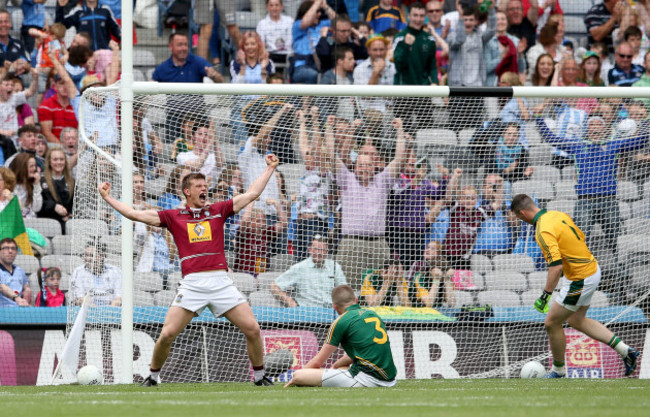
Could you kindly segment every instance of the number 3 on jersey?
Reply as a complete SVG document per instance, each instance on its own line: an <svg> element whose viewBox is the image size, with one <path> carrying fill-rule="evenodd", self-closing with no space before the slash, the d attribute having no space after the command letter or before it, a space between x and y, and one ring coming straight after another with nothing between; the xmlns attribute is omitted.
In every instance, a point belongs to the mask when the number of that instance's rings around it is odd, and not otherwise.
<svg viewBox="0 0 650 417"><path fill-rule="evenodd" d="M387 342L388 338L386 331L381 327L381 324L379 318L375 317L371 317L364 320L367 323L374 323L375 330L381 334L381 338L376 337L372 339L374 340L373 341L378 344L384 344Z"/></svg>

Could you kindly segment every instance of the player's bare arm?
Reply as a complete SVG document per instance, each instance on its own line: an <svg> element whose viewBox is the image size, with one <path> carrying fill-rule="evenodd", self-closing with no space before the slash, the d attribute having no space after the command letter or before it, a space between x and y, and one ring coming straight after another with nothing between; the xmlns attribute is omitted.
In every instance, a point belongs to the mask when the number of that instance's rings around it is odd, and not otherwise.
<svg viewBox="0 0 650 417"><path fill-rule="evenodd" d="M317 355L308 362L302 369L316 369L320 370L323 366L328 358L337 350L337 347L329 344L325 343L320 350ZM294 384L294 380L293 379L286 384L285 383L284 389Z"/></svg>
<svg viewBox="0 0 650 417"><path fill-rule="evenodd" d="M346 353L334 363L332 367L334 369L346 369L350 367L352 365L353 361Z"/></svg>
<svg viewBox="0 0 650 417"><path fill-rule="evenodd" d="M153 226L160 226L160 219L156 210L136 210L127 204L116 199L110 194L111 188L111 183L105 182L98 187L100 194L105 201L121 214L131 220L141 222Z"/></svg>
<svg viewBox="0 0 650 417"><path fill-rule="evenodd" d="M262 175L254 181L246 192L233 198L233 209L236 214L249 204L259 198L279 163L279 159L274 154L269 154L264 158L267 164L267 168Z"/></svg>

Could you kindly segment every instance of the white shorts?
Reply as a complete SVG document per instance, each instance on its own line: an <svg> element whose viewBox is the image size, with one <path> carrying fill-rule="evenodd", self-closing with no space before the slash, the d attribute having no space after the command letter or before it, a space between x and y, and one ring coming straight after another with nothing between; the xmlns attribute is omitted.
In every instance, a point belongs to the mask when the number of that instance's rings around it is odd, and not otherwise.
<svg viewBox="0 0 650 417"><path fill-rule="evenodd" d="M198 317L207 306L211 310L215 317L219 317L234 307L238 305L246 302L245 297L241 294L225 271L212 271L189 274L182 279L176 295L171 306L178 307L194 312Z"/></svg>
<svg viewBox="0 0 650 417"><path fill-rule="evenodd" d="M580 281L571 281L564 277L561 278L561 288L559 294L556 299L556 302L566 309L572 311L577 311L580 307L590 305L591 299L598 286L601 279L601 271L598 266L596 273Z"/></svg>
<svg viewBox="0 0 650 417"><path fill-rule="evenodd" d="M333 369L325 369L322 378L322 387L391 387L396 384L396 380L388 381L380 380L370 375L360 372L354 377L350 374L349 370Z"/></svg>

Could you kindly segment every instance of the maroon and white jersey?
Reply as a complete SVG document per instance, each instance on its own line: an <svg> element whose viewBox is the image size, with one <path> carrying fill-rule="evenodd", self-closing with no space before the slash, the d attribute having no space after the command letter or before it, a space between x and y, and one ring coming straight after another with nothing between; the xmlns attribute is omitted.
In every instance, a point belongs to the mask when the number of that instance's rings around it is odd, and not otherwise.
<svg viewBox="0 0 650 417"><path fill-rule="evenodd" d="M224 225L228 217L234 215L233 204L233 199L213 204L198 210L189 208L158 211L162 227L166 227L171 233L178 248L183 276L193 273L214 270L227 270L227 263L224 251Z"/></svg>

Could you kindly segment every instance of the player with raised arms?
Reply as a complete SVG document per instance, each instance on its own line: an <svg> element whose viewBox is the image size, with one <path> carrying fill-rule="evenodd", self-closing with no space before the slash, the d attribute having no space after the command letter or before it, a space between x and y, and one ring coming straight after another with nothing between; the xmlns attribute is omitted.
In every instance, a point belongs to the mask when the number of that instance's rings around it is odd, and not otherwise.
<svg viewBox="0 0 650 417"><path fill-rule="evenodd" d="M396 369L393 361L389 338L384 324L380 317L373 311L360 308L353 289L348 285L339 285L332 290L332 301L335 311L340 315L331 325L325 342L320 350L303 368L294 372L292 380L286 384L285 388L291 385L302 386L347 387L391 387L395 385ZM346 353L335 362L332 369L321 369L326 361L338 348L339 343Z"/></svg>
<svg viewBox="0 0 650 417"><path fill-rule="evenodd" d="M263 363L263 344L258 323L244 296L240 293L227 274L227 262L225 257L223 228L227 218L237 213L260 196L280 161L274 154L265 156L266 169L251 185L247 191L230 200L207 205L208 184L202 173L190 173L182 179L182 191L188 203L184 209L161 210L137 210L111 196L111 185L107 182L100 185L99 191L103 199L125 217L148 225L168 228L178 248L183 278L175 298L168 311L159 337L154 348L149 376L143 381L142 386L154 386L160 383L160 371L169 354L171 344L192 319L208 307L216 317L224 316L241 330L246 338L248 356L253 367L255 385L274 385L265 375Z"/></svg>
<svg viewBox="0 0 650 417"><path fill-rule="evenodd" d="M631 375L636 368L639 352L628 346L617 336L598 321L585 317L592 297L598 286L601 278L601 272L597 261L586 245L584 233L577 227L569 215L562 212L540 209L528 195L518 194L512 199L511 210L520 220L535 226L536 239L549 265L547 280L541 297L535 301L534 308L542 313L548 313L544 323L550 342L553 359L552 369L546 374L545 378L561 378L565 376L565 362L566 340L563 326L564 322L592 338L610 346L622 357L625 368L625 376ZM561 287L556 302L550 307L550 296L560 281Z"/></svg>

